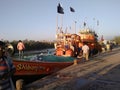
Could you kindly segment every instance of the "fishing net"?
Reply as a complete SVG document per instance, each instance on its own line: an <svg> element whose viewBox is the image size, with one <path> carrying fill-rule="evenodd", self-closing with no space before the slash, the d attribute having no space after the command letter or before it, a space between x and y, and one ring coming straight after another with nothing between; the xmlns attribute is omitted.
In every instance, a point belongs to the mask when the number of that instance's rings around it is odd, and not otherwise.
<svg viewBox="0 0 120 90"><path fill-rule="evenodd" d="M71 57L59 56L52 55L48 55L46 56L42 56L42 60L52 62L71 62L76 58Z"/></svg>
<svg viewBox="0 0 120 90"><path fill-rule="evenodd" d="M61 56L49 55L35 55L37 56L34 55L32 56L26 56L25 55L24 60L28 60L32 61L30 60L35 61L33 60L38 61L52 62L71 62L76 58L72 57Z"/></svg>

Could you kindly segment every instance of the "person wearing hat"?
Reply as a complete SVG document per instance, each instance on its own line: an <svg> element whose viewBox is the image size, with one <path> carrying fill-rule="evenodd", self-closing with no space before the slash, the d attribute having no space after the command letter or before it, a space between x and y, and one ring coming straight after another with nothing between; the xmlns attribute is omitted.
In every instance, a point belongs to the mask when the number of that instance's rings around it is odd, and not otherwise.
<svg viewBox="0 0 120 90"><path fill-rule="evenodd" d="M0 90L14 90L15 89L11 78L12 76L15 72L15 67L12 62L11 58L10 58L8 53L7 55L7 52L5 48L6 47L4 42L0 41Z"/></svg>

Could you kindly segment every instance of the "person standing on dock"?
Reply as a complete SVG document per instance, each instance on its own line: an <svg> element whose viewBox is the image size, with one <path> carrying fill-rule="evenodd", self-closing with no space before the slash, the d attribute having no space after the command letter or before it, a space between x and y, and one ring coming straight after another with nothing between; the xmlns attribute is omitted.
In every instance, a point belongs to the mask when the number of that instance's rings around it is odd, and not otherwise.
<svg viewBox="0 0 120 90"><path fill-rule="evenodd" d="M83 55L83 59L84 57L87 62L89 59L89 46L85 43L84 42L82 47Z"/></svg>
<svg viewBox="0 0 120 90"><path fill-rule="evenodd" d="M80 42L78 44L78 57L81 57L82 55L82 48L83 44L84 43Z"/></svg>
<svg viewBox="0 0 120 90"><path fill-rule="evenodd" d="M15 89L11 76L12 78L12 76L15 72L15 66L14 66L10 57L7 51L6 50L6 46L4 42L0 41L0 90L15 90Z"/></svg>
<svg viewBox="0 0 120 90"><path fill-rule="evenodd" d="M25 45L24 44L20 39L17 45L17 49L19 50L19 57L20 59L23 58L23 52L25 48Z"/></svg>

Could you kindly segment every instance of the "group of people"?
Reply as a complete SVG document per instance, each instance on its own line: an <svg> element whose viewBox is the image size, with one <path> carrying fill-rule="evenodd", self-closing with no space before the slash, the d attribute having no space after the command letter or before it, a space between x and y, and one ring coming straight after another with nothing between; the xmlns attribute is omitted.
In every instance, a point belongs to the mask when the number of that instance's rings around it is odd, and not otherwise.
<svg viewBox="0 0 120 90"><path fill-rule="evenodd" d="M74 45L65 44L65 46L61 45L63 44L58 45L58 47L56 49L56 55L59 56L65 56L63 55L67 56L71 56L76 57L82 56L87 62L89 59L89 54L91 49L90 49L89 45L86 44L88 43L83 42L85 43L80 42L79 44L72 44ZM77 45L78 45L78 46L77 47Z"/></svg>
<svg viewBox="0 0 120 90"><path fill-rule="evenodd" d="M113 47L113 43L111 43L107 42L106 44L102 43L101 47L102 45L102 52L108 51L112 51Z"/></svg>

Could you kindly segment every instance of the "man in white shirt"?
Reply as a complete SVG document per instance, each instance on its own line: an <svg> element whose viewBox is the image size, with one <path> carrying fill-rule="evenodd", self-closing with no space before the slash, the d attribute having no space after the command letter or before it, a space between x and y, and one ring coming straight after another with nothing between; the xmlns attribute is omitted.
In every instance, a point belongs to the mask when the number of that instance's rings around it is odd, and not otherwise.
<svg viewBox="0 0 120 90"><path fill-rule="evenodd" d="M87 62L89 59L89 47L85 42L83 46L82 45L83 56Z"/></svg>

